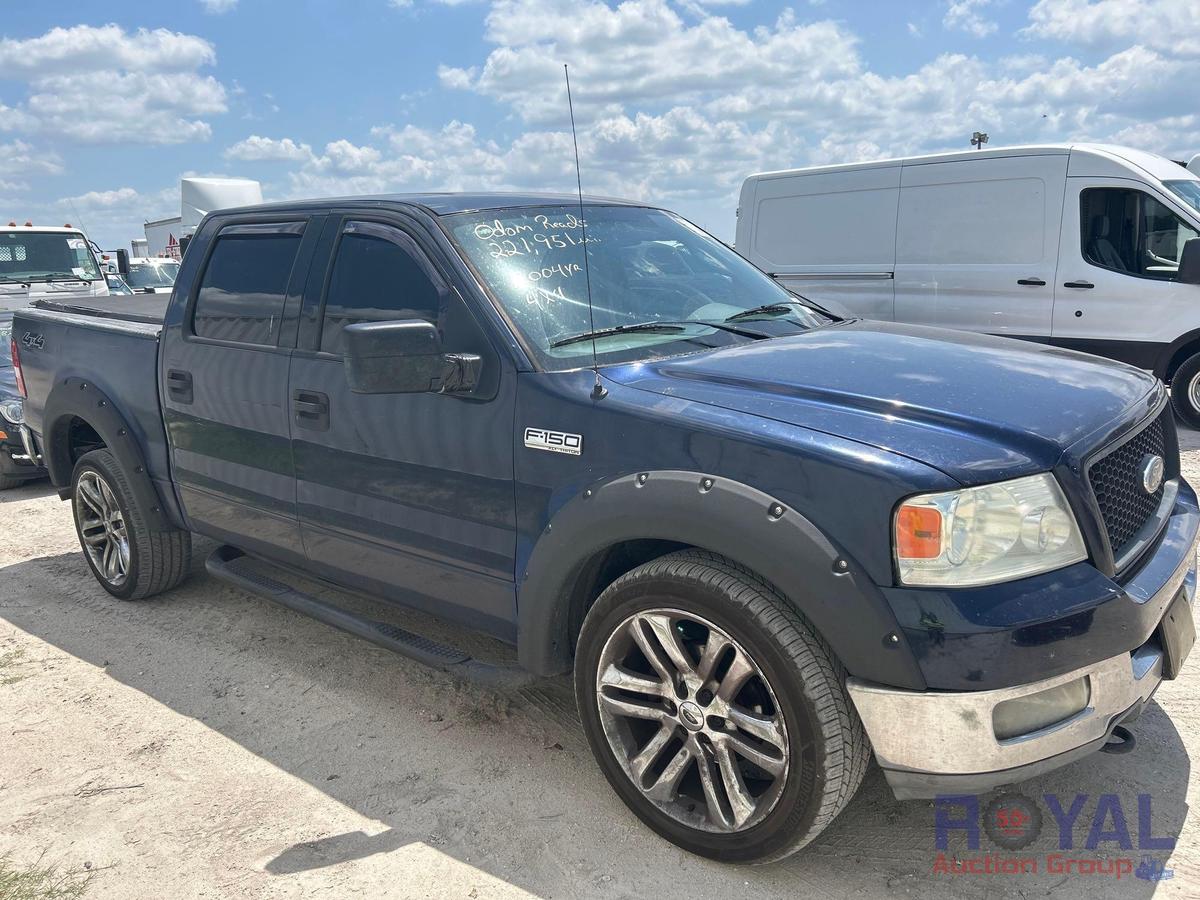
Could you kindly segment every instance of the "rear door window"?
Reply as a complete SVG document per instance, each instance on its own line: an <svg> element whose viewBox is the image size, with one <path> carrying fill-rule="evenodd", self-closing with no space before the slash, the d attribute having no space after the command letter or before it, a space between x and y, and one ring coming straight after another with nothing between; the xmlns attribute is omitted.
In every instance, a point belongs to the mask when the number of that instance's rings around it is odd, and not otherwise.
<svg viewBox="0 0 1200 900"><path fill-rule="evenodd" d="M200 337L251 345L274 346L277 342L287 290L303 233L304 223L231 225L219 232L200 284L193 319L193 332Z"/></svg>

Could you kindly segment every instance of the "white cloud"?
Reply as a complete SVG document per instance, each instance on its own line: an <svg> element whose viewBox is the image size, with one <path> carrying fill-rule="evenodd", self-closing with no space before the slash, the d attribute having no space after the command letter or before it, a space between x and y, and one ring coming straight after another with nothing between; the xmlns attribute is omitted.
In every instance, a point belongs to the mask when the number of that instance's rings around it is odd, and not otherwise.
<svg viewBox="0 0 1200 900"><path fill-rule="evenodd" d="M228 159L244 161L306 161L315 158L312 149L308 144L298 143L289 138L285 138L278 140L256 135L251 136L236 143L225 150L223 155Z"/></svg>
<svg viewBox="0 0 1200 900"><path fill-rule="evenodd" d="M214 14L221 14L233 10L238 4L238 0L199 0L207 13Z"/></svg>
<svg viewBox="0 0 1200 900"><path fill-rule="evenodd" d="M96 27L83 25L70 28L55 28L38 37L20 40L7 38L0 40L0 69L8 78L26 82L26 100L14 107L0 105L0 130L48 133L84 142L129 142L166 144L208 139L212 130L205 117L226 112L226 89L215 79L196 70L215 63L215 48L205 39L162 29L127 32L115 24Z"/></svg>
<svg viewBox="0 0 1200 900"><path fill-rule="evenodd" d="M1117 46L1131 41L1177 56L1200 56L1200 4L1193 0L1143 0L1134 4L1126 0L1039 0L1029 12L1030 25L1021 32L1028 37L1053 39L1090 46Z"/></svg>
<svg viewBox="0 0 1200 900"><path fill-rule="evenodd" d="M3 162L0 169L5 175L50 174L59 174L62 170L62 163L58 154L44 150L38 150L24 141L18 140L8 143L0 144L0 158Z"/></svg>
<svg viewBox="0 0 1200 900"><path fill-rule="evenodd" d="M947 29L963 31L976 37L985 37L995 32L998 27L996 23L983 15L983 10L991 4L991 0L950 0L942 23Z"/></svg>

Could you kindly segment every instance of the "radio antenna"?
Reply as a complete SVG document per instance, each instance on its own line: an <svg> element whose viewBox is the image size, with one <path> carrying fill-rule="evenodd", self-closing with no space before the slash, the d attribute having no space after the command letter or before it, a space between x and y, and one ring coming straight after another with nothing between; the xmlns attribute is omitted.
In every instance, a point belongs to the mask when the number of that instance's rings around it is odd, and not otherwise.
<svg viewBox="0 0 1200 900"><path fill-rule="evenodd" d="M588 258L588 246L577 135L573 110L573 105L570 86L568 65L564 63L564 71L574 150L575 163L577 178L577 190L583 250L585 280L587 295L590 331L595 332L594 314L590 282L590 274ZM593 400L603 399L607 394L607 390L602 385L599 373L595 336L591 340L595 381L591 396Z"/></svg>

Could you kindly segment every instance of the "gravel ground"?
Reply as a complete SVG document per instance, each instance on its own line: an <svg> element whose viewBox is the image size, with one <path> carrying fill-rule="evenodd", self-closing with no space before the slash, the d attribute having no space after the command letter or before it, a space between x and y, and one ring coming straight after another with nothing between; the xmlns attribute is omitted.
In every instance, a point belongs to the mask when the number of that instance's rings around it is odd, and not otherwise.
<svg viewBox="0 0 1200 900"><path fill-rule="evenodd" d="M687 856L643 828L609 791L579 734L568 682L556 679L512 694L466 685L212 580L201 569L169 595L133 605L113 601L93 582L75 543L68 510L43 483L2 494L0 605L0 862L91 872L86 897L646 897L1101 896L1200 896L1200 838L1192 809L1199 798L1190 778L1190 754L1200 751L1200 653L1193 654L1180 680L1164 685L1136 727L1137 749L1127 756L1099 755L1022 786L1023 794L1088 795L1081 820L1090 821L1102 794L1117 794L1136 846L1130 853L1111 844L1067 854L1084 859L1137 858L1137 794L1152 795L1154 835L1179 835L1165 881L1047 872L1010 876L937 874L932 803L893 801L877 768L842 817L811 847L782 864L755 868L725 866ZM467 645L479 656L504 656L508 651L404 613L402 623ZM1058 831L1049 820L1035 845L1019 855L1037 857L1058 849ZM1186 435L1185 471L1200 484L1200 435ZM198 564L212 546L199 543Z"/></svg>

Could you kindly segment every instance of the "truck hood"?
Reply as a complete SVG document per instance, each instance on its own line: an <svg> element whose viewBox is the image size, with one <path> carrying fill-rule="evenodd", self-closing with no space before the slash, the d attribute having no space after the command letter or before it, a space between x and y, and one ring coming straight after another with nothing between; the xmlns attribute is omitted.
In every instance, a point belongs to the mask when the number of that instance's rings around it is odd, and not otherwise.
<svg viewBox="0 0 1200 900"><path fill-rule="evenodd" d="M1154 376L1126 365L1041 344L956 331L883 322L853 320L798 334L699 354L605 368L608 378L630 387L717 406L842 437L925 462L968 485L1050 469L1067 448L1123 416L1143 415L1147 396L1160 390Z"/></svg>

